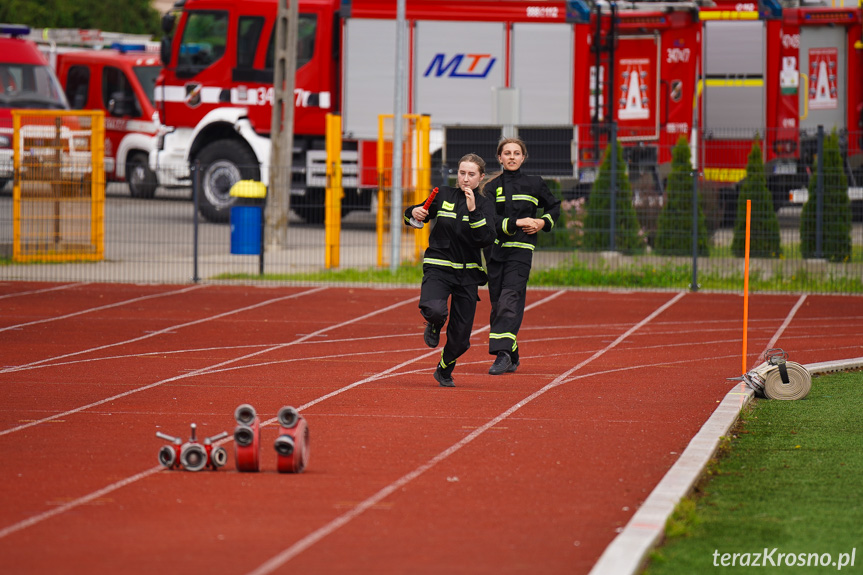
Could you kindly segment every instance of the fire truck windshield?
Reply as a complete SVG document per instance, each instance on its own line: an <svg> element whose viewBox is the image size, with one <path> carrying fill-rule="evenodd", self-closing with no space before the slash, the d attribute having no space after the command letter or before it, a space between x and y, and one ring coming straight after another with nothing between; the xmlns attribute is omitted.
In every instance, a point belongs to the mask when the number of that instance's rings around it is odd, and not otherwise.
<svg viewBox="0 0 863 575"><path fill-rule="evenodd" d="M141 86L145 92L150 102L154 105L154 93L156 81L162 67L158 66L134 66L133 70Z"/></svg>
<svg viewBox="0 0 863 575"><path fill-rule="evenodd" d="M181 68L193 74L211 65L224 55L227 43L228 23L228 12L189 12L181 41L177 64L179 74Z"/></svg>
<svg viewBox="0 0 863 575"><path fill-rule="evenodd" d="M29 64L5 63L0 63L0 108L61 109L67 109L68 105L63 91L49 67Z"/></svg>

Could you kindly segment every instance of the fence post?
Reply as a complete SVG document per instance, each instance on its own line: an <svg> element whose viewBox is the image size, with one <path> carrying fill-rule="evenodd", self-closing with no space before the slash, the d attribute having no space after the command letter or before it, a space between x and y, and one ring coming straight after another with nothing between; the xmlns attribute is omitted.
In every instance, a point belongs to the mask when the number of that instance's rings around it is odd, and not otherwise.
<svg viewBox="0 0 863 575"><path fill-rule="evenodd" d="M694 292L698 291L697 274L698 250L698 169L693 166L692 173L692 232L691 236L692 246L692 278L690 290Z"/></svg>
<svg viewBox="0 0 863 575"><path fill-rule="evenodd" d="M199 240L199 201L200 179L200 166L197 160L191 167L192 173L193 211L193 272L192 281L197 284L200 280L198 266Z"/></svg>
<svg viewBox="0 0 863 575"><path fill-rule="evenodd" d="M616 121L611 121L611 130L609 142L610 164L610 241L609 251L616 251L616 199L617 177L617 130Z"/></svg>
<svg viewBox="0 0 863 575"><path fill-rule="evenodd" d="M822 236L823 232L823 207L824 185L824 163L823 159L824 145L824 129L823 125L819 125L817 129L817 159L816 196L816 240L815 255L817 259L821 259L823 256L822 252L823 246Z"/></svg>

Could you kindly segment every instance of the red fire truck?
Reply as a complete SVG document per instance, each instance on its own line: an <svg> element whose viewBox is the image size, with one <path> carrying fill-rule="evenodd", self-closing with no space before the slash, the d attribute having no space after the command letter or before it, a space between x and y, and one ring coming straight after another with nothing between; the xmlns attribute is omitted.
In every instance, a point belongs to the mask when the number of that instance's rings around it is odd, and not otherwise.
<svg viewBox="0 0 863 575"><path fill-rule="evenodd" d="M688 137L694 150L706 149L697 160L709 179L732 191L744 167L748 146L737 156L719 151L723 127L743 128L750 143L756 129L766 140L774 187L786 202L789 190L800 188L805 171L800 130L820 124L846 129L859 123L860 80L859 9L802 8L779 10L780 20L760 15L757 5L735 5L736 16L691 2L598 3L592 7L580 1L407 0L408 53L405 82L408 114L429 114L442 160L452 165L465 151L476 151L493 162L496 139L512 127L533 146L532 172L562 180L563 189L589 190L613 118L631 170L651 177L660 193L672 146L680 136ZM165 65L156 90L157 106L164 124L149 162L162 183L188 183L193 161L202 164L202 214L214 222L228 219L229 187L239 179L268 180L276 0L187 0L162 21L167 33L162 56ZM329 112L341 112L345 141L345 200L347 208L369 208L376 181L374 142L378 135L378 117L394 110L396 7L393 0L301 0L300 5L291 208L311 222L323 218L324 115ZM780 81L787 76L780 55L801 57L801 46L807 61L836 54L836 63L847 67L847 81L835 86L844 96L836 102L843 115L831 123L824 103L811 107L804 122L792 114L793 102L780 99ZM833 28L841 32L829 44L815 38ZM851 159L861 146L848 144ZM810 50L808 31L817 31ZM746 90L761 87L754 99ZM697 113L699 131L692 131Z"/></svg>
<svg viewBox="0 0 863 575"><path fill-rule="evenodd" d="M3 24L0 28L0 191L13 177L13 131L11 109L68 109L68 104L58 81L48 62L35 43L22 37L30 33L29 27Z"/></svg>
<svg viewBox="0 0 863 575"><path fill-rule="evenodd" d="M37 46L56 73L72 109L102 110L105 114L105 172L108 181L127 181L132 197L152 198L158 185L155 174L149 169L148 157L155 141L155 135L161 123L153 104L153 90L161 65L158 52L159 46L147 35L110 32L94 29L68 28L52 28L32 29L22 26L22 38Z"/></svg>
<svg viewBox="0 0 863 575"><path fill-rule="evenodd" d="M458 160L460 128L468 126L490 129L491 158L503 125L517 125L523 138L540 133L558 142L536 155L547 162L531 164L545 175L567 177L588 186L595 169L602 132L592 126L615 114L621 138L638 151L633 155L645 164L666 161L671 141L690 132L700 39L697 7L691 2L635 5L617 13L615 27L609 12L591 14L584 4L570 2L410 0L405 12L410 37L406 84L408 114L428 114L445 143L446 158ZM163 48L164 67L156 92L157 106L165 125L150 163L163 183L188 181L191 162L202 164L202 214L212 221L226 220L230 185L240 179L268 179L272 90L273 28L277 5L275 0L186 0L179 14L168 15L163 23L170 32ZM324 115L329 112L341 112L346 143L345 162L356 162L357 171L346 177L344 206L368 208L376 182L374 147L380 114L391 114L394 109L396 2L380 0L303 0L300 6L295 119L293 209L311 221L321 221L323 202ZM628 94L623 98L604 98L605 87ZM613 100L613 112L601 112Z"/></svg>
<svg viewBox="0 0 863 575"><path fill-rule="evenodd" d="M861 48L861 7L835 7L835 2L826 6L785 7L773 2L744 3L719 0L715 6L701 9L700 16L704 24L703 61L699 107L702 144L700 162L707 182L720 190L726 221L734 218L739 181L745 176L746 161L755 137L760 138L775 209L805 201L807 184L815 152L818 125L828 133L836 129L842 143L850 197L856 203L863 198L863 56Z"/></svg>
<svg viewBox="0 0 863 575"><path fill-rule="evenodd" d="M161 124L153 103L155 82L161 67L158 53L144 51L144 46L136 45L130 46L117 44L114 48L61 52L56 55L56 71L72 108L103 110L105 114L105 176L110 180L127 182L131 196L139 198L153 198L158 184L156 176L149 167L149 154L154 145L155 136Z"/></svg>
<svg viewBox="0 0 863 575"><path fill-rule="evenodd" d="M690 138L693 120L693 104L697 86L697 74L701 49L701 26L696 5L688 2L624 4L620 10L612 4L595 13L591 25L576 28L577 45L590 49L591 59L575 59L578 86L589 86L591 90L577 90L574 111L574 123L578 126L575 148L578 154L574 160L582 190L593 181L600 152L608 141L610 120L615 121L617 138L622 143L631 178L647 175L655 190L661 193L664 178L670 166L672 148L681 136ZM589 75L585 74L586 62L590 63Z"/></svg>

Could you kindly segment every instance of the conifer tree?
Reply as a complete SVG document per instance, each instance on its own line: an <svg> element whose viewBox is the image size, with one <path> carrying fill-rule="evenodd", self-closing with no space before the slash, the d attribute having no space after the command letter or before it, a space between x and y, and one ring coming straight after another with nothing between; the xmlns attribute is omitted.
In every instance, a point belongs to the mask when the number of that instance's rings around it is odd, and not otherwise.
<svg viewBox="0 0 863 575"><path fill-rule="evenodd" d="M822 250L821 257L833 262L847 261L851 255L851 208L848 192L847 178L844 171L838 137L835 130L825 138L823 166L822 241ZM817 157L814 163L808 187L809 192L807 201L802 208L800 224L801 254L804 258L816 258L817 176Z"/></svg>
<svg viewBox="0 0 863 575"><path fill-rule="evenodd" d="M767 186L760 139L756 137L748 158L745 177L742 183L737 203L737 215L735 221L731 250L736 257L745 257L746 211L747 200L751 200L750 228L750 256L762 258L779 258L781 254L781 241L778 218L774 209L771 193Z"/></svg>
<svg viewBox="0 0 863 575"><path fill-rule="evenodd" d="M611 226L611 158L610 151L613 146L607 145L600 168L587 201L584 229L583 248L590 250L611 250L610 230ZM616 141L617 165L615 207L615 250L626 253L643 253L646 242L632 200L632 189L626 172L622 146Z"/></svg>
<svg viewBox="0 0 863 575"><path fill-rule="evenodd" d="M664 204L658 219L655 249L659 255L690 255L692 251L692 202L693 186L689 144L685 137L681 136L672 151L672 164L666 187ZM709 236L704 214L699 202L697 220L697 232L698 256L709 256Z"/></svg>

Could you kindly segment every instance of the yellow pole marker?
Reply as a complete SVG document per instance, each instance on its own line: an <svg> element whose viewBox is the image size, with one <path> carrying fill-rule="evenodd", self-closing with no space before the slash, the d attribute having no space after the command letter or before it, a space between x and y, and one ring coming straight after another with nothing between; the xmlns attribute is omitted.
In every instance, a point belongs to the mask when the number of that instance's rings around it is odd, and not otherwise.
<svg viewBox="0 0 863 575"><path fill-rule="evenodd" d="M325 265L327 269L338 268L340 263L341 206L343 193L341 157L342 146L341 135L341 115L327 113L326 118L326 147L327 157L325 207Z"/></svg>

